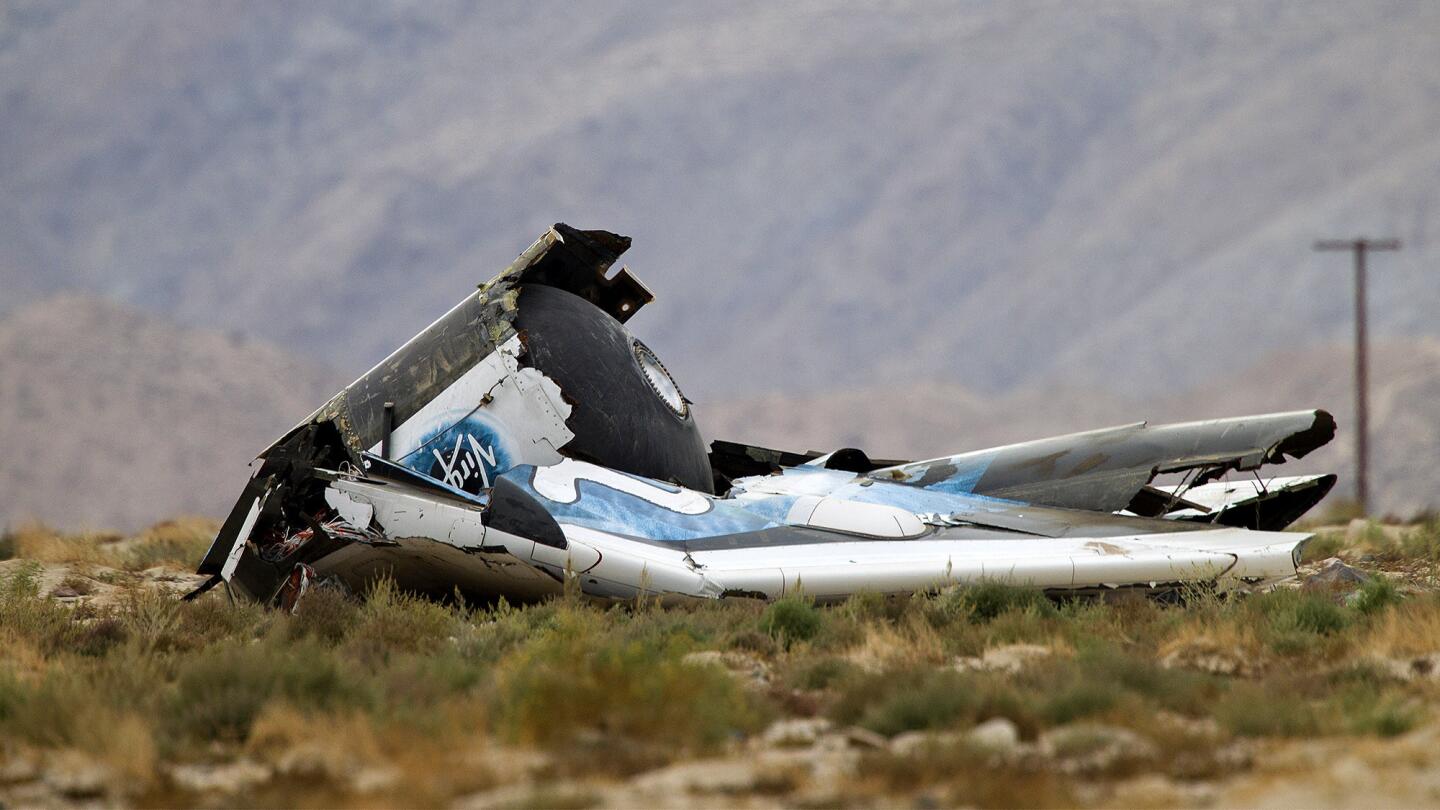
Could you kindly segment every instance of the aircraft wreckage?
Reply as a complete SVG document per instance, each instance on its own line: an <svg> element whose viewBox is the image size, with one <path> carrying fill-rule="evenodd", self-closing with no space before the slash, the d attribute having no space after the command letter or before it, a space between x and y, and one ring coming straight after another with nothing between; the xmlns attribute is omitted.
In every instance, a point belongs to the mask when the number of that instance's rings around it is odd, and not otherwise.
<svg viewBox="0 0 1440 810"><path fill-rule="evenodd" d="M1263 477L1260 468L1304 455L1334 438L1334 418L1319 410L1150 427L1140 423L919 461L874 460L858 449L797 453L723 441L704 446L692 407L664 363L624 325L654 295L625 269L608 274L630 239L557 224L500 273L261 452L254 473L198 570L212 576L200 592L223 581L239 597L292 606L311 584L330 580L357 590L386 575L403 588L443 598L537 600L570 585L593 597L775 598L798 591L824 601L860 592L912 592L953 583L1001 581L1056 590L1258 584L1293 575L1307 534L1279 532L1326 496L1334 475Z"/></svg>

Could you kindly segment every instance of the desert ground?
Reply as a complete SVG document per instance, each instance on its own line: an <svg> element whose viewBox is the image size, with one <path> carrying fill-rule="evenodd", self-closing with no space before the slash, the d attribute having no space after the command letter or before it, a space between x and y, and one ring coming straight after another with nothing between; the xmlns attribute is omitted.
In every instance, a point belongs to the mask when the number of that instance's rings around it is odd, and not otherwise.
<svg viewBox="0 0 1440 810"><path fill-rule="evenodd" d="M187 604L177 598L201 580L189 573L216 528L202 519L164 522L138 534L61 534L36 525L10 530L0 544L0 805L17 807L203 806L704 807L1166 806L1205 807L1440 805L1440 520L1393 524L1363 521L1316 527L1300 576L1268 592L1222 595L1200 588L1159 600L1135 593L1056 601L1034 591L992 584L904 596L864 595L835 606L816 606L802 596L776 602L593 604L574 594L538 606L438 604L409 597L382 581L365 595L317 588L290 613L231 601L221 588Z"/></svg>

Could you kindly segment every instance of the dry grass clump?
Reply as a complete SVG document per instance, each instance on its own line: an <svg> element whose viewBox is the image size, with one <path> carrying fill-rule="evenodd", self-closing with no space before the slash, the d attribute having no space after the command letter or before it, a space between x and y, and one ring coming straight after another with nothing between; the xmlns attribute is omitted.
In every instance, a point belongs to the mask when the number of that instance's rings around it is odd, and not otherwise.
<svg viewBox="0 0 1440 810"><path fill-rule="evenodd" d="M10 558L21 558L42 563L101 563L109 560L108 547L122 540L122 536L112 533L85 533L65 534L40 524L24 524L6 532L3 547Z"/></svg>
<svg viewBox="0 0 1440 810"><path fill-rule="evenodd" d="M1425 521L1402 532L1399 543L1401 553L1408 558L1432 563L1440 563L1440 517L1432 516Z"/></svg>
<svg viewBox="0 0 1440 810"><path fill-rule="evenodd" d="M888 669L938 664L950 657L950 651L941 632L918 614L899 618L896 622L881 622L860 628L855 641L844 653L844 659L859 669L871 672L878 672Z"/></svg>
<svg viewBox="0 0 1440 810"><path fill-rule="evenodd" d="M584 767L591 760L599 767L627 769L667 761L681 754L713 753L729 736L758 730L766 717L754 700L722 667L687 661L684 656L695 649L683 635L655 636L644 628L592 610L573 608L562 611L555 623L501 664L497 672L495 709L502 733L512 741L567 750L567 765Z"/></svg>
<svg viewBox="0 0 1440 810"><path fill-rule="evenodd" d="M1430 593L1411 597L1392 609L1379 614L1372 623L1362 645L1364 650L1376 656L1387 658L1395 658L1434 654L1440 651L1440 595Z"/></svg>
<svg viewBox="0 0 1440 810"><path fill-rule="evenodd" d="M914 806L995 807L1067 807L1076 805L1077 801L1069 781L1052 771L995 759L993 755L963 744L949 744L928 747L913 755L904 756L883 752L867 755L860 761L858 777L848 792L882 806L892 804L897 795L916 794L925 797Z"/></svg>
<svg viewBox="0 0 1440 810"><path fill-rule="evenodd" d="M230 601L219 591L187 604L129 574L105 598L49 599L62 569L83 579L77 559L130 570L185 558L209 540L198 525L163 524L133 539L77 541L32 529L10 534L13 548L63 563L8 561L0 577L0 749L91 760L106 769L108 798L144 804L194 805L212 801L171 778L172 767L248 759L270 776L245 794L255 804L438 806L533 771L551 779L610 780L678 760L745 751L773 719L815 716L889 736L915 731L951 735L910 755L874 750L840 784L862 803L891 804L912 799L986 806L1073 803L1079 782L1037 752L1046 736L1080 728L1119 728L1148 740L1154 751L1142 766L1181 780L1223 776L1238 767L1221 754L1240 739L1385 738L1427 723L1438 692L1432 680L1392 665L1440 654L1440 597L1376 577L1351 594L1284 590L1241 597L1195 588L1168 602L1117 593L1106 599L1052 600L1035 591L995 584L902 596L863 594L838 605L819 606L799 595L770 605L749 601L601 606L570 596L531 606L436 604L380 582L360 598L323 588L310 592L294 615ZM998 717L1015 723L1025 755L1001 757L958 741L972 726ZM1091 781L1120 780L1141 766L1129 761L1086 773ZM1396 535L1398 554L1428 554L1429 536ZM1350 558L1375 538L1364 532L1338 551ZM805 778L766 787L789 801ZM1017 645L1038 645L1007 665L993 663Z"/></svg>
<svg viewBox="0 0 1440 810"><path fill-rule="evenodd" d="M196 567L212 543L220 526L212 520L203 518L182 518L156 524L125 542L112 556L118 567L133 571L160 566L168 566L192 570Z"/></svg>
<svg viewBox="0 0 1440 810"><path fill-rule="evenodd" d="M129 571L138 571L159 566L192 570L199 562L215 537L219 524L207 518L183 518L161 522L131 537L111 532L91 532L63 533L41 524L26 524L7 530L0 538L0 559L21 558L41 563L85 566L104 566Z"/></svg>
<svg viewBox="0 0 1440 810"><path fill-rule="evenodd" d="M1344 531L1328 530L1317 532L1313 538L1302 547L1302 563L1316 562L1334 557L1347 546Z"/></svg>
<svg viewBox="0 0 1440 810"><path fill-rule="evenodd" d="M1422 519L1410 525L1400 525L1373 520L1357 521L1342 529L1319 529L1314 538L1303 548L1303 560L1311 562L1340 554L1351 559L1369 557L1391 563L1440 565L1440 517L1428 514Z"/></svg>

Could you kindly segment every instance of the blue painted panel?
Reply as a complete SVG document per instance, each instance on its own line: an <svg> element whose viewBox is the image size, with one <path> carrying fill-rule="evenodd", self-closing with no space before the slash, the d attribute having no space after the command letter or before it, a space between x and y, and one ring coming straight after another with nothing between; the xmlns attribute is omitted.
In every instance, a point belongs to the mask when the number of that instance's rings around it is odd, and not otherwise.
<svg viewBox="0 0 1440 810"><path fill-rule="evenodd" d="M680 541L757 531L778 526L776 522L746 510L729 501L709 499L711 509L703 513L693 515L674 511L637 495L616 490L602 483L582 478L576 480L577 499L570 504L545 498L533 487L532 478L535 466L520 465L500 476L520 487L544 506L558 522L624 535L663 541ZM628 476L653 486L659 491L676 491L670 485L637 476Z"/></svg>
<svg viewBox="0 0 1440 810"><path fill-rule="evenodd" d="M407 468L469 493L477 493L490 487L498 475L512 468L514 455L498 424L475 412L447 427L439 427L425 437L419 446L398 461Z"/></svg>

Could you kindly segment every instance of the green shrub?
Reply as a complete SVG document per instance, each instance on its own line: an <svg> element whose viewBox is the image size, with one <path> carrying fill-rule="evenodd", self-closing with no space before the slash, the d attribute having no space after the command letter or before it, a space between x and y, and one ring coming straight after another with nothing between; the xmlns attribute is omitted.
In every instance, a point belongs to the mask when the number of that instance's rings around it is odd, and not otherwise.
<svg viewBox="0 0 1440 810"><path fill-rule="evenodd" d="M978 695L971 678L959 673L940 671L898 680L897 688L888 690L877 700L871 702L859 719L859 724L884 735L893 735L906 731L944 728L972 720L978 708Z"/></svg>
<svg viewBox="0 0 1440 810"><path fill-rule="evenodd" d="M840 684L857 673L858 669L855 665L841 658L828 656L805 661L796 666L786 682L794 688L805 690L815 690L831 688Z"/></svg>
<svg viewBox="0 0 1440 810"><path fill-rule="evenodd" d="M372 699L364 684L347 673L334 655L322 647L302 643L283 645L268 640L256 643L227 642L213 646L186 659L178 673L166 720L175 733L194 740L243 741L262 708L273 699L303 709L369 708Z"/></svg>
<svg viewBox="0 0 1440 810"><path fill-rule="evenodd" d="M912 598L908 595L883 594L875 591L863 591L850 596L839 608L839 612L856 623L879 622L895 623L906 614L912 603Z"/></svg>
<svg viewBox="0 0 1440 810"><path fill-rule="evenodd" d="M1215 707L1215 716L1222 726L1237 735L1251 737L1269 736L1296 737L1314 734L1321 729L1316 712L1309 702L1290 690L1247 683L1234 685L1220 700Z"/></svg>
<svg viewBox="0 0 1440 810"><path fill-rule="evenodd" d="M70 609L40 594L40 564L25 562L7 574L0 574L0 629L29 641L48 654L64 651L71 647L78 628Z"/></svg>
<svg viewBox="0 0 1440 810"><path fill-rule="evenodd" d="M1423 718L1424 712L1401 693L1391 688L1377 687L1372 684L1356 682L1337 692L1327 703L1328 715L1338 719L1333 730L1355 734L1371 734L1383 737L1392 737L1411 731Z"/></svg>
<svg viewBox="0 0 1440 810"><path fill-rule="evenodd" d="M384 697L376 711L388 718L401 718L413 725L443 723L446 718L434 716L436 707L455 697L470 695L489 683L492 662L477 662L454 650L443 650L429 655L413 655L391 660L377 680Z"/></svg>
<svg viewBox="0 0 1440 810"><path fill-rule="evenodd" d="M1362 614L1369 615L1375 614L1401 602L1404 598L1392 579L1376 573L1362 585L1353 595L1350 603L1353 608Z"/></svg>
<svg viewBox="0 0 1440 810"><path fill-rule="evenodd" d="M1352 612L1334 602L1329 594L1290 590L1278 590L1257 595L1248 600L1235 620L1242 621L1259 619L1262 635L1273 650L1281 655L1294 656L1315 652L1325 639L1337 636L1351 624Z"/></svg>
<svg viewBox="0 0 1440 810"><path fill-rule="evenodd" d="M893 735L906 731L949 728L969 725L995 717L1007 717L1024 729L1033 730L1037 727L1036 700L1027 700L1009 681L1008 677L985 673L964 673L951 670L916 667L875 673L853 674L841 682L841 693L829 712L832 719L843 725L859 725L882 734Z"/></svg>
<svg viewBox="0 0 1440 810"><path fill-rule="evenodd" d="M184 649L197 649L213 643L229 639L249 640L260 637L277 621L284 618L282 614L264 605L240 600L233 602L222 593L213 592L192 602L179 604L177 634Z"/></svg>
<svg viewBox="0 0 1440 810"><path fill-rule="evenodd" d="M171 595L162 591L136 589L127 592L118 614L130 638L146 652L159 652L191 647L190 641L196 642L194 646L202 644L204 640L187 638L180 630L185 605Z"/></svg>
<svg viewBox="0 0 1440 810"><path fill-rule="evenodd" d="M626 640L605 619L587 610L569 608L558 614L556 625L525 644L500 664L496 677L494 710L502 733L515 741L567 748L583 745L587 736L599 732L614 756L648 746L659 756L670 757L686 752L713 750L734 732L757 729L764 716L723 667L711 664L693 664L683 661L689 645L656 639ZM632 767L629 761L614 764L622 769Z"/></svg>
<svg viewBox="0 0 1440 810"><path fill-rule="evenodd" d="M80 655L92 657L101 657L128 640L129 636L125 623L111 614L94 619L82 625L72 636L71 649Z"/></svg>
<svg viewBox="0 0 1440 810"><path fill-rule="evenodd" d="M1345 544L1345 537L1343 532L1329 531L1318 533L1301 548L1301 563L1315 562L1336 556Z"/></svg>
<svg viewBox="0 0 1440 810"><path fill-rule="evenodd" d="M93 684L68 672L55 671L36 681L19 680L8 674L0 679L0 726L5 737L23 741L34 745L60 747L74 745L98 730L90 724L101 712L100 704L102 697Z"/></svg>
<svg viewBox="0 0 1440 810"><path fill-rule="evenodd" d="M1107 712L1116 706L1123 696L1122 690L1114 682L1079 680L1045 698L1041 712L1044 719L1052 725L1060 725Z"/></svg>
<svg viewBox="0 0 1440 810"><path fill-rule="evenodd" d="M955 603L953 610L960 615L966 615L971 621L988 622L1010 612L1028 612L1047 617L1057 615L1055 606L1040 589L1012 585L996 582L984 582L973 586L959 588L952 592Z"/></svg>
<svg viewBox="0 0 1440 810"><path fill-rule="evenodd" d="M459 638L458 647L468 659L493 662L497 661L525 642L554 627L557 623L558 607L554 602L521 608L510 605L503 597L491 608L477 612L471 616L472 625Z"/></svg>
<svg viewBox="0 0 1440 810"><path fill-rule="evenodd" d="M1421 722L1422 714L1415 707L1398 700L1387 700L1375 708L1352 728L1359 733L1371 733L1383 737L1395 737L1413 730Z"/></svg>
<svg viewBox="0 0 1440 810"><path fill-rule="evenodd" d="M289 618L286 628L287 635L293 639L312 638L327 644L337 644L344 640L358 623L361 609L358 603L336 588L320 587L308 591L297 605L295 614Z"/></svg>
<svg viewBox="0 0 1440 810"><path fill-rule="evenodd" d="M372 663L384 662L392 654L434 650L457 634L460 624L458 615L450 608L424 598L401 591L392 580L386 578L379 581L371 588L358 612L358 621L347 636L347 645L361 658Z"/></svg>
<svg viewBox="0 0 1440 810"><path fill-rule="evenodd" d="M752 629L737 631L728 636L724 646L731 649L740 650L751 652L767 657L775 654L779 648L775 639L763 630Z"/></svg>
<svg viewBox="0 0 1440 810"><path fill-rule="evenodd" d="M1440 518L1431 517L1420 525L1403 533L1400 542L1401 552L1408 558L1435 563L1440 561Z"/></svg>
<svg viewBox="0 0 1440 810"><path fill-rule="evenodd" d="M819 610L813 603L801 596L788 596L772 603L761 617L761 629L786 647L795 642L807 641L815 637L823 627L824 619Z"/></svg>

